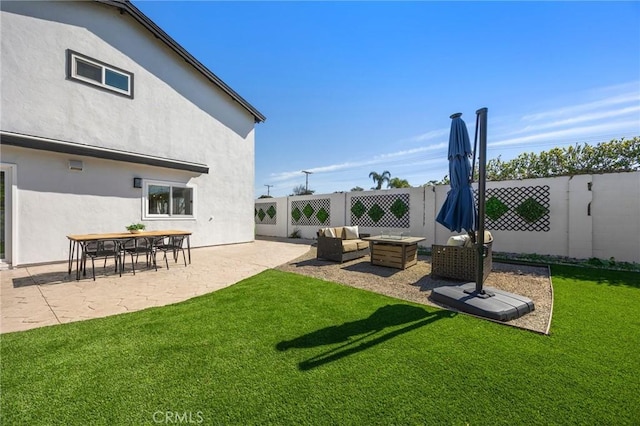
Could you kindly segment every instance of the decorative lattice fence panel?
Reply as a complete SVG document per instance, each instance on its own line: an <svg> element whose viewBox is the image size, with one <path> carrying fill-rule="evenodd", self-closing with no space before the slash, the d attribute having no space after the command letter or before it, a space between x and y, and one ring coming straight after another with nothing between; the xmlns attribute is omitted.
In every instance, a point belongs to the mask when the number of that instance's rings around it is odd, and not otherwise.
<svg viewBox="0 0 640 426"><path fill-rule="evenodd" d="M325 198L323 199L301 200L291 202L291 224L301 226L327 226L330 222L330 198Z"/></svg>
<svg viewBox="0 0 640 426"><path fill-rule="evenodd" d="M351 225L355 225L366 227L410 228L410 197L407 192L406 194L392 194L361 196L355 196L351 198L351 205L350 209Z"/></svg>
<svg viewBox="0 0 640 426"><path fill-rule="evenodd" d="M255 223L258 224L277 225L277 210L276 203L274 202L272 203L255 203L254 213Z"/></svg>
<svg viewBox="0 0 640 426"><path fill-rule="evenodd" d="M540 186L497 188L487 189L485 201L485 228L492 230L549 232L550 228L550 195L549 186ZM477 191L474 191L476 203L477 206Z"/></svg>

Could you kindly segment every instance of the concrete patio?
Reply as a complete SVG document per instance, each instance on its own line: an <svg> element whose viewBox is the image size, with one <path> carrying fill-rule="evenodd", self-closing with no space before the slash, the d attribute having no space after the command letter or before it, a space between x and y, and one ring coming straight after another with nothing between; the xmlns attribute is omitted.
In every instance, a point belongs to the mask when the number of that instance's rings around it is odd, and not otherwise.
<svg viewBox="0 0 640 426"><path fill-rule="evenodd" d="M136 275L131 274L130 263L121 277L114 272L113 261L108 262L106 271L102 269L102 260L96 263L96 281L92 280L89 260L87 276L75 281L75 271L67 275L67 262L44 265L23 267L0 271L0 333L13 332L136 311L155 306L163 306L215 291L296 258L307 252L313 241L301 240L261 238L249 243L191 249L192 264L185 267L181 257L177 263L169 260L169 271L158 257L158 271L151 269L136 270Z"/></svg>

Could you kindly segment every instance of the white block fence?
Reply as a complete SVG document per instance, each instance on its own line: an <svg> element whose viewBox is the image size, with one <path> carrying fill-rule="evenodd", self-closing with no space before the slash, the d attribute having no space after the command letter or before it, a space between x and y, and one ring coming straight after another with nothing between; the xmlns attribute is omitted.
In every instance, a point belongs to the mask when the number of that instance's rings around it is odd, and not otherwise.
<svg viewBox="0 0 640 426"><path fill-rule="evenodd" d="M585 259L593 257L640 263L640 172L621 173L495 182L487 182L486 213L486 227L494 236L493 251L565 256ZM435 220L450 188L447 184L427 187L366 191L259 199L255 203L255 218L256 236L288 237L297 229L302 238L314 239L320 227L351 225L358 225L361 232L377 235L385 231L400 232L413 236L422 236L427 239L420 244L429 248L432 244L444 244L452 234Z"/></svg>

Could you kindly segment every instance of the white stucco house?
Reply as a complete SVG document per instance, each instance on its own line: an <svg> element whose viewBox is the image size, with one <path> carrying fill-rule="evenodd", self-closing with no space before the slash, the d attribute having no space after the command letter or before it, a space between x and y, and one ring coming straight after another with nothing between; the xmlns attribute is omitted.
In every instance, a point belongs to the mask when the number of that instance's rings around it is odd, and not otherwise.
<svg viewBox="0 0 640 426"><path fill-rule="evenodd" d="M66 235L126 231L124 226L142 221L150 229L180 229L192 231L191 247L247 242L254 240L254 129L265 117L177 43L130 2L124 0L17 2L1 1L1 63L0 156L4 199L2 225L3 261L14 266L66 260L69 253Z"/></svg>

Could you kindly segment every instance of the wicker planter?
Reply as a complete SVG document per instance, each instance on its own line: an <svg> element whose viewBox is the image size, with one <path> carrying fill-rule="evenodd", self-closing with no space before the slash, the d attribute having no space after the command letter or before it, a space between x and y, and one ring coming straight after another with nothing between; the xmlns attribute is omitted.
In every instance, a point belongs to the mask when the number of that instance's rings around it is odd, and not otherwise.
<svg viewBox="0 0 640 426"><path fill-rule="evenodd" d="M463 247L439 245L432 245L432 268L431 275L463 281L476 281L477 257L477 251L475 247ZM492 269L492 241L485 245L485 253L483 271L483 282L485 281Z"/></svg>

